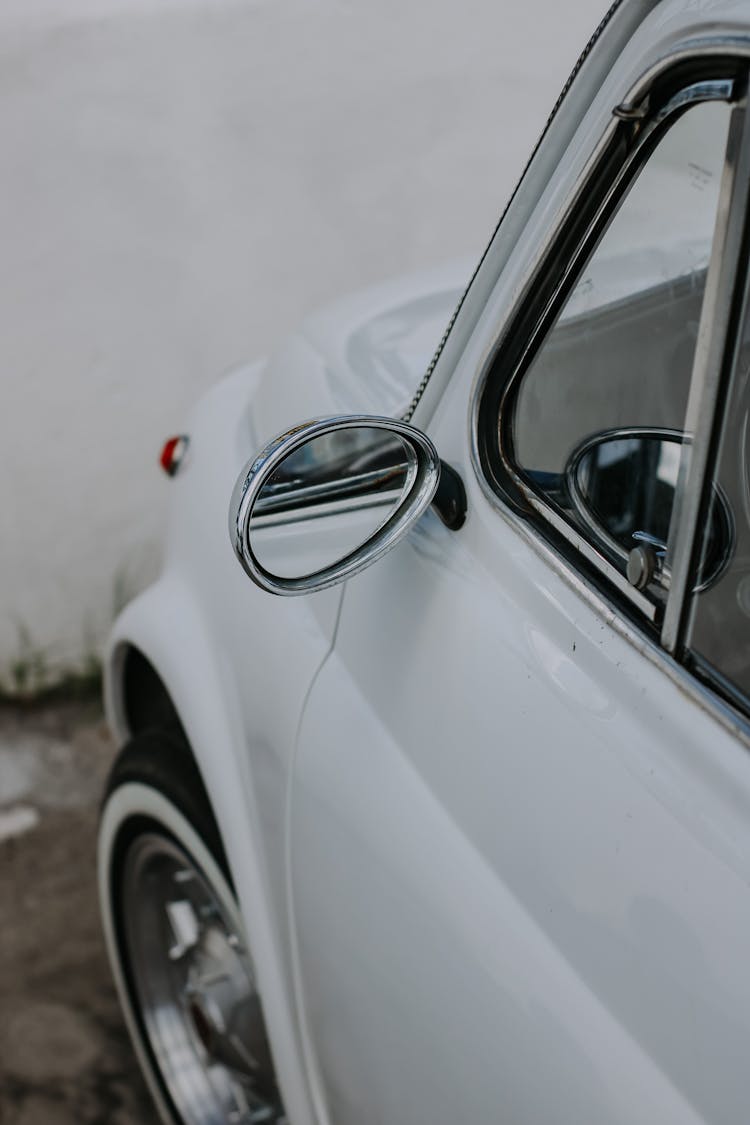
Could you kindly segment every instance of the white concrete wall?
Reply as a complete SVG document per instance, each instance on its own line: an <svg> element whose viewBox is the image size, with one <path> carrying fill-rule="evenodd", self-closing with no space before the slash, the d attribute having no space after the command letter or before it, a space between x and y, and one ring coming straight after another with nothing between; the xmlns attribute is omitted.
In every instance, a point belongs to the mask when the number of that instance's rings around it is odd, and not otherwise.
<svg viewBox="0 0 750 1125"><path fill-rule="evenodd" d="M0 9L0 346L3 394L0 403L0 681L22 651L32 649L54 668L73 665L101 643L117 600L153 574L168 484L154 465L163 438L179 429L190 403L227 368L264 352L308 310L345 290L468 252L478 256L576 57L601 15L605 0L523 0L151 0L3 0Z"/></svg>

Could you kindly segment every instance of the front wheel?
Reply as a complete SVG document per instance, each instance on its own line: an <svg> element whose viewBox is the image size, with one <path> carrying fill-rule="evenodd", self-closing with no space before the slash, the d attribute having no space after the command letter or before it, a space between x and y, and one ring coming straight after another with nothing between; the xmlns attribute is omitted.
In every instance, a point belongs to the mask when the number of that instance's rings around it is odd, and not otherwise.
<svg viewBox="0 0 750 1125"><path fill-rule="evenodd" d="M216 823L192 758L181 743L162 733L139 736L123 750L113 767L103 807L99 838L99 882L101 907L108 950L125 1017L142 1068L163 1120L170 1125L286 1125L267 1037L255 975Z"/></svg>

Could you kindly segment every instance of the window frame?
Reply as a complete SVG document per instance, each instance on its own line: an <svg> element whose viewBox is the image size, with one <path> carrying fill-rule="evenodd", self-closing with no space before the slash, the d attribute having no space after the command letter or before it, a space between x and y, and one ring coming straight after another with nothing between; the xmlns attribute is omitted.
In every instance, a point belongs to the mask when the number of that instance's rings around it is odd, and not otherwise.
<svg viewBox="0 0 750 1125"><path fill-rule="evenodd" d="M689 107L707 101L726 101L733 108L729 126L741 134L738 157L728 174L728 141L694 365L690 383L692 395L699 353L710 343L712 360L718 348L725 360L731 338L740 257L747 257L744 236L737 238L738 217L750 189L750 138L746 136L750 123L746 97L748 64L742 54L710 55L677 60L636 83L629 98L614 108L612 121L575 189L552 237L548 241L505 332L496 340L475 388L473 410L474 449L477 468L493 494L547 541L572 569L606 593L626 616L660 642L664 620L669 620L672 638L666 651L676 654L683 635L688 574L681 568L678 581L669 582L664 606L636 590L596 546L543 499L517 470L513 459L512 408L520 385L618 207L664 135ZM699 476L704 487L711 449L699 466L695 461L688 485L692 488ZM720 326L711 323L706 310L710 284L713 310L726 312ZM691 522L690 564L697 549L694 535L700 510ZM719 396L715 379L700 397L704 408L709 391ZM721 208L724 197L731 198L732 206Z"/></svg>
<svg viewBox="0 0 750 1125"><path fill-rule="evenodd" d="M731 305L732 322L728 334L721 375L712 405L714 413L710 438L711 444L710 455L702 481L702 502L693 539L690 545L696 565L699 565L703 540L700 528L705 525L708 499L712 486L721 489L721 483L718 478L719 451L733 401L743 337L743 328L750 319L750 190L746 202L745 225L742 235L744 250L743 272L736 278ZM680 605L679 630L680 648L678 654L685 667L698 679L720 695L724 700L750 720L750 696L746 693L717 666L690 647L688 637L693 616L697 606L696 594L700 592L686 587ZM750 133L750 105L747 112L747 132Z"/></svg>
<svg viewBox="0 0 750 1125"><path fill-rule="evenodd" d="M512 312L492 344L475 381L471 405L472 460L486 494L547 556L551 564L581 593L601 604L611 623L670 674L691 683L732 730L750 745L750 702L685 648L693 575L697 572L701 542L700 528L709 498L743 308L750 297L750 108L747 89L750 69L747 52L738 47L735 53L731 48L666 58L635 82L628 97L613 109L612 120L582 172L555 227L543 244ZM521 479L508 455L507 440L515 392L586 265L612 215L665 132L689 106L705 100L723 100L731 105L730 136L734 135L733 161L729 170L730 139L727 144L718 209L689 393L688 419L701 423L694 441L702 443L702 456L689 461L679 487L696 492L698 499L678 540L676 518L668 537L673 556L684 559L670 579L663 608L629 585L625 576ZM706 300L711 289L712 320Z"/></svg>

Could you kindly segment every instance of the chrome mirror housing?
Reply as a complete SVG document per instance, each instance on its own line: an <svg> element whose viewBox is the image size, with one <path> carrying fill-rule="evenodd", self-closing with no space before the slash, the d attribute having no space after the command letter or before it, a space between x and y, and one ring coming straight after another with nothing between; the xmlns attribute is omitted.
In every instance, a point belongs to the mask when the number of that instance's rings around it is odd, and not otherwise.
<svg viewBox="0 0 750 1125"><path fill-rule="evenodd" d="M275 438L243 468L232 493L228 526L234 551L246 572L261 588L278 595L296 595L321 590L345 580L372 564L396 544L431 504L440 481L441 463L431 439L410 425L388 418L355 415L320 419L298 425Z"/></svg>

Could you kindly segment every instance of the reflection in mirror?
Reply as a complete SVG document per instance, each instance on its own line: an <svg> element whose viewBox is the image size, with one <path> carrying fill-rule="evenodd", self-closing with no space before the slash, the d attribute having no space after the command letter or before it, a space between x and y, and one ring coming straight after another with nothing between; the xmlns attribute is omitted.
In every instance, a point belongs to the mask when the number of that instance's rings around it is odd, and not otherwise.
<svg viewBox="0 0 750 1125"><path fill-rule="evenodd" d="M678 431L642 429L605 432L587 440L574 452L564 475L571 507L602 549L616 562L624 565L634 547L644 545L651 549L656 562L654 577L659 578L666 551L684 436ZM707 547L699 575L697 588L704 588L715 580L726 564L733 548L733 522L725 498L714 488L711 499Z"/></svg>
<svg viewBox="0 0 750 1125"><path fill-rule="evenodd" d="M398 435L381 428L364 425L336 430L314 437L289 454L266 481L255 505L249 527L253 552L261 566L280 578L295 579L326 569L355 550L383 526L411 490L417 473L417 458L410 444Z"/></svg>

